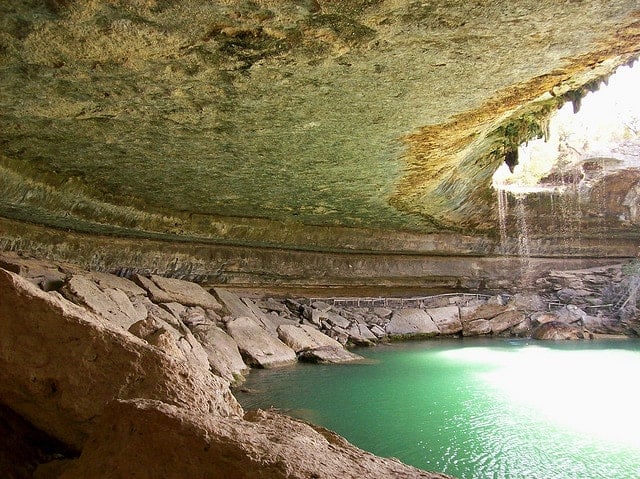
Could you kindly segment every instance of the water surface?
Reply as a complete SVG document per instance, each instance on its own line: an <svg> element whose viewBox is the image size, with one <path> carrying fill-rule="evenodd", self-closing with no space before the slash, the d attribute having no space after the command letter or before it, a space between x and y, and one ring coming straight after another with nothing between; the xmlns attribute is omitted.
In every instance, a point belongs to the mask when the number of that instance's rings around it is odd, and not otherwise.
<svg viewBox="0 0 640 479"><path fill-rule="evenodd" d="M335 430L356 445L381 456L392 456L423 469L442 471L462 479L511 478L544 479L640 479L640 416L637 411L640 400L640 341L611 341L547 343L507 340L454 340L415 342L357 350L372 361L362 364L330 365L299 365L277 370L252 371L246 384L252 393L236 393L245 409L277 407L292 415Z"/></svg>

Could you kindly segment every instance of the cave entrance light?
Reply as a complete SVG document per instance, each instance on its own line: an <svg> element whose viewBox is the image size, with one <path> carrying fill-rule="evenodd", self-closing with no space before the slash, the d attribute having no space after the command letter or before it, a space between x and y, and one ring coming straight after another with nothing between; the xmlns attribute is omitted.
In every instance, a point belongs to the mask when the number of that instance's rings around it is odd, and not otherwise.
<svg viewBox="0 0 640 479"><path fill-rule="evenodd" d="M574 112L574 106L569 102L552 115L549 125L549 135L546 141L542 139L534 140L520 146L518 153L519 162L514 168L512 173L504 162L493 175L493 185L495 189L518 194L524 194L549 190L561 193L565 185L550 183L541 184L540 180L555 172L568 171L589 160L598 161L606 170L618 170L624 168L640 168L640 97L638 93L640 84L640 61L631 66L622 66L595 92L589 93L583 98L578 112Z"/></svg>

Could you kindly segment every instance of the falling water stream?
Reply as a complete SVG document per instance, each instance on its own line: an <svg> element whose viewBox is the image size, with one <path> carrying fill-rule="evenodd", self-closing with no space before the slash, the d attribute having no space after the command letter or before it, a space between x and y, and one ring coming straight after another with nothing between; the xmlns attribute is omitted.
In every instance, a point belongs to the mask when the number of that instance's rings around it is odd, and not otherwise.
<svg viewBox="0 0 640 479"><path fill-rule="evenodd" d="M359 447L383 456L391 456L426 470L442 471L462 479L637 479L640 474L640 420L637 410L640 399L640 385L636 379L640 364L640 341L534 343L518 340L477 340L415 342L357 350L372 361L365 363L338 365L298 365L282 369L251 372L245 386L251 393L236 393L244 408L279 408L292 415L337 431Z"/></svg>

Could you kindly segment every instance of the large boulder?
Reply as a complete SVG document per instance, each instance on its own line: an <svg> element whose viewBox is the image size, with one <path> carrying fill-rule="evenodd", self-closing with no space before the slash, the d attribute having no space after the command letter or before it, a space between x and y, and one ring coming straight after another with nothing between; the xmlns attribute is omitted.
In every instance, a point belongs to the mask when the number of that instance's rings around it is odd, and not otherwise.
<svg viewBox="0 0 640 479"><path fill-rule="evenodd" d="M491 333L497 334L505 331L519 324L524 321L525 317L524 313L521 311L514 310L510 310L499 314L490 320L491 328Z"/></svg>
<svg viewBox="0 0 640 479"><path fill-rule="evenodd" d="M405 465L394 459L380 458L357 448L335 433L273 412L259 410L248 413L244 418L220 418L187 408L180 408L157 401L139 399L113 402L100 420L99 428L87 444L81 456L69 465L59 479L81 479L99 477L125 477L177 479L188 478L280 479L333 478L356 479L370 478L443 479L450 476L427 472Z"/></svg>
<svg viewBox="0 0 640 479"><path fill-rule="evenodd" d="M342 349L342 346L339 342L323 333L310 325L280 325L278 329L279 338L297 353L303 350L312 349L323 346L334 347Z"/></svg>
<svg viewBox="0 0 640 479"><path fill-rule="evenodd" d="M439 329L429 315L424 310L412 308L408 308L395 311L385 329L389 335L428 336L434 336L439 334Z"/></svg>
<svg viewBox="0 0 640 479"><path fill-rule="evenodd" d="M458 306L448 306L444 307L427 309L427 312L434 322L442 335L452 335L460 333L462 330L462 324L460 318L460 314Z"/></svg>
<svg viewBox="0 0 640 479"><path fill-rule="evenodd" d="M308 362L337 363L362 359L361 357L348 351L343 348L342 344L309 325L281 325L278 329L280 339L293 349L301 360Z"/></svg>
<svg viewBox="0 0 640 479"><path fill-rule="evenodd" d="M226 325L228 332L236 342L241 353L247 364L257 367L267 368L291 363L297 360L295 351L278 339L273 337L259 325L254 319L247 317L240 317L229 321Z"/></svg>
<svg viewBox="0 0 640 479"><path fill-rule="evenodd" d="M573 325L558 321L550 321L539 326L532 332L532 338L538 340L571 340L584 339L585 337L581 328Z"/></svg>
<svg viewBox="0 0 640 479"><path fill-rule="evenodd" d="M205 414L226 415L240 415L242 409L231 394L225 381L186 361L180 361L97 315L59 296L45 292L16 274L0 269L0 393L0 401L24 417L36 427L79 450L93 430L107 403L115 399L146 398L155 399Z"/></svg>
<svg viewBox="0 0 640 479"><path fill-rule="evenodd" d="M235 382L239 381L248 369L244 362L234 339L221 329L213 324L198 324L191 327L192 332L206 353L211 370L216 374L231 382Z"/></svg>
<svg viewBox="0 0 640 479"><path fill-rule="evenodd" d="M186 306L201 306L202 308L218 310L223 308L220 304L212 295L199 285L195 283L178 279L153 275L149 278L155 283L157 287L164 291L171 300L166 302L176 302Z"/></svg>

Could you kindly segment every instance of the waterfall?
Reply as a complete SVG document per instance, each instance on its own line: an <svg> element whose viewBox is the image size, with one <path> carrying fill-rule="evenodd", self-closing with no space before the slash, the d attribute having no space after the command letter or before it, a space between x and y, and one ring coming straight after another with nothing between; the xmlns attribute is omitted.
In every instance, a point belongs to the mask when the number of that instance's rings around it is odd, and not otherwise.
<svg viewBox="0 0 640 479"><path fill-rule="evenodd" d="M498 210L498 214L500 234L500 250L499 250L501 254L506 254L508 250L507 239L508 241L507 230L508 199L508 194L506 190L498 186L497 190Z"/></svg>

